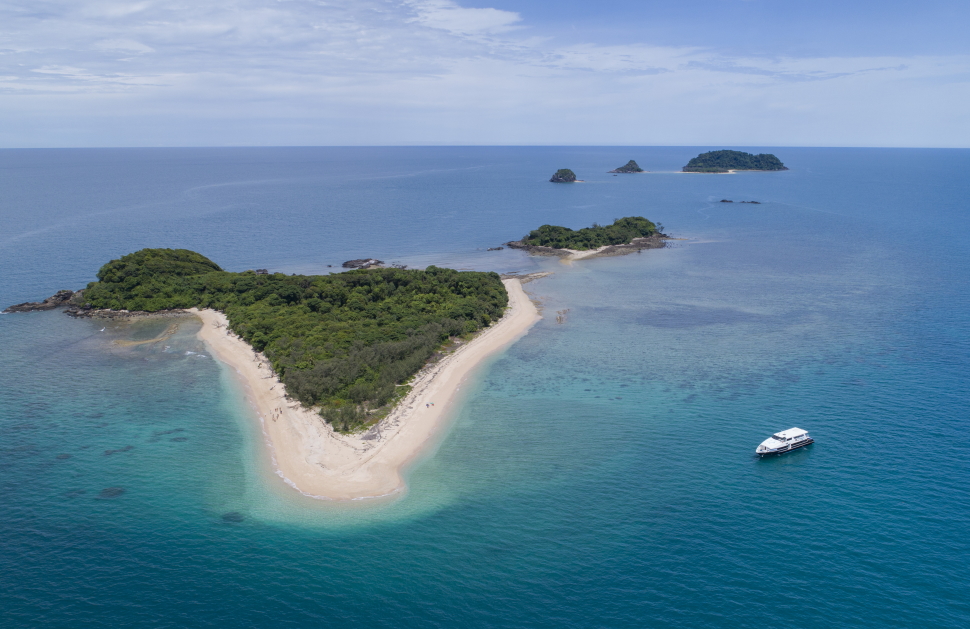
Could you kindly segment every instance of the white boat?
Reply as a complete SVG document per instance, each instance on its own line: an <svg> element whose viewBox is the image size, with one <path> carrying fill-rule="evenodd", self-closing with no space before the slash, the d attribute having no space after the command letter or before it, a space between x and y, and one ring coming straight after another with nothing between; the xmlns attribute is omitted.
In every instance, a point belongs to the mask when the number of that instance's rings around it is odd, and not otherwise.
<svg viewBox="0 0 970 629"><path fill-rule="evenodd" d="M806 431L796 427L785 430L775 434L761 443L757 448L756 453L761 456L784 453L809 445L814 441Z"/></svg>

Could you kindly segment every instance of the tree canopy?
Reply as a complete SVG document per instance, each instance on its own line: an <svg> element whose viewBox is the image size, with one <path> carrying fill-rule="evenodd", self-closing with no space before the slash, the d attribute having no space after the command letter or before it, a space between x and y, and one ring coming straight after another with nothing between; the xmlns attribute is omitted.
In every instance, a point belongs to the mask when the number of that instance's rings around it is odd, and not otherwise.
<svg viewBox="0 0 970 629"><path fill-rule="evenodd" d="M639 167L635 160L629 160L627 164L610 171L610 173L637 173L644 172L642 168Z"/></svg>
<svg viewBox="0 0 970 629"><path fill-rule="evenodd" d="M84 293L84 303L92 307L151 312L192 307L219 309L226 314L231 329L268 358L290 394L306 406L320 405L322 416L341 432L359 429L381 417L408 389L402 386L451 338L473 333L501 317L509 297L496 273L463 272L431 266L425 270L373 269L318 276L227 272L203 256L189 250L145 249L106 263Z"/></svg>
<svg viewBox="0 0 970 629"><path fill-rule="evenodd" d="M568 169L560 169L556 171L550 180L552 182L576 182L576 175L572 170L567 168Z"/></svg>
<svg viewBox="0 0 970 629"><path fill-rule="evenodd" d="M625 217L614 221L613 225L603 226L595 224L590 227L574 230L562 226L544 225L525 236L521 242L526 245L541 246L563 249L585 250L594 249L608 245L628 244L636 238L648 237L658 233L657 225L643 217Z"/></svg>
<svg viewBox="0 0 970 629"><path fill-rule="evenodd" d="M682 170L686 172L697 172L720 173L732 170L751 170L774 171L787 170L783 163L773 154L761 154L755 155L745 152L730 150L719 150L700 154L696 157L691 159Z"/></svg>

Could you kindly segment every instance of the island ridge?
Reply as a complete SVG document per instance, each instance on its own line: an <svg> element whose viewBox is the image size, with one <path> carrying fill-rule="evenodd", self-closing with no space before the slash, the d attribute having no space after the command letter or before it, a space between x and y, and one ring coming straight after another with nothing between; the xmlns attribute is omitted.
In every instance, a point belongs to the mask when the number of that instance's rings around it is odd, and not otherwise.
<svg viewBox="0 0 970 629"><path fill-rule="evenodd" d="M683 167L682 172L709 173L725 173L741 170L776 171L789 170L774 154L761 154L755 155L745 152L730 150L719 150L700 154L691 160Z"/></svg>

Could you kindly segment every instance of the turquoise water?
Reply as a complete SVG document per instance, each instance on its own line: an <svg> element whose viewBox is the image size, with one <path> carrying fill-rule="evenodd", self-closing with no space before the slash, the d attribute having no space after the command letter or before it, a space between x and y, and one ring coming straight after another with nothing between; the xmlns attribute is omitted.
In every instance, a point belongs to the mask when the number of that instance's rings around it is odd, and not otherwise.
<svg viewBox="0 0 970 629"><path fill-rule="evenodd" d="M4 626L731 627L963 627L970 624L970 468L970 237L970 150L773 149L792 171L718 176L674 174L700 148L365 148L357 149L193 149L0 151L0 299L5 305L84 285L104 261L145 246L188 247L232 270L260 267L286 272L323 272L346 259L373 255L390 262L505 271L552 270L555 274L527 286L548 314L527 336L481 370L438 448L410 470L408 494L396 500L336 506L294 495L273 475L238 384L199 344L188 319L162 344L124 347L111 341L154 338L171 322L149 321L129 325L73 320L57 312L0 316L0 615ZM513 251L484 251L546 222L578 227L636 213L660 222L679 240L669 249L565 265ZM812 431L817 444L781 458L757 460L751 452L771 432L795 425ZM571 167L586 183L566 186L545 182L559 167ZM604 172L633 158L651 174L614 177ZM762 201L761 205L718 204L720 198ZM550 313L570 309L562 326Z"/></svg>

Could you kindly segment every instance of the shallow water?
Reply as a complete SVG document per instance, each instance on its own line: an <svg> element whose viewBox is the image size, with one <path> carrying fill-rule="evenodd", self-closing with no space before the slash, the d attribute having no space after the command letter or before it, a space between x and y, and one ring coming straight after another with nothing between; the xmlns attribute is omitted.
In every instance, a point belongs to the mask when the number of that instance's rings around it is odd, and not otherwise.
<svg viewBox="0 0 970 629"><path fill-rule="evenodd" d="M57 312L0 317L0 612L6 626L368 626L691 627L966 626L970 621L968 582L970 362L968 150L773 149L792 171L715 176L675 174L699 148L377 148L368 149L192 149L0 151L0 297L5 305L83 286L106 260L146 246L188 247L228 268L323 273L347 259L368 256L420 266L556 272L527 286L547 315L523 340L482 368L439 447L411 468L406 496L337 506L290 492L273 473L257 427L231 373L209 358L188 320L162 342L123 346L112 341L156 339L171 322L109 323L73 320ZM663 223L678 240L668 249L574 263L487 250L546 222L579 227L635 213ZM818 443L784 457L758 460L751 452L770 433L794 425L810 430ZM632 158L653 173L614 177L604 172ZM586 184L548 185L548 175L570 166ZM718 203L721 198L762 201L760 205ZM564 325L550 315L568 308Z"/></svg>

